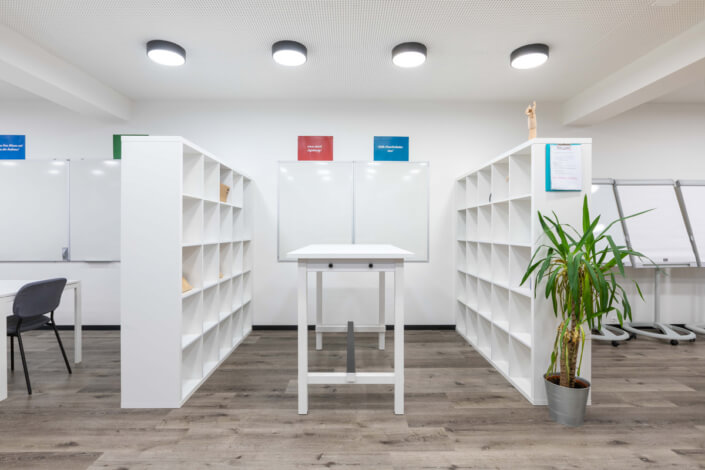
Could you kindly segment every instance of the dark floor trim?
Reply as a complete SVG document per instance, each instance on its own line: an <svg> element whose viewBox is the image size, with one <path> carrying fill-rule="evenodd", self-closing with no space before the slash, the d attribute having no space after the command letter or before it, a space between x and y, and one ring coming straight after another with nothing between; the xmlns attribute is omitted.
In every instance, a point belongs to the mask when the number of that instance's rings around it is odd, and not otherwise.
<svg viewBox="0 0 705 470"><path fill-rule="evenodd" d="M405 325L405 330L455 330L455 325ZM287 331L296 330L298 326L294 325L254 325L253 330ZM386 330L393 330L393 325L386 325ZM308 327L309 331L314 329L314 325L309 325Z"/></svg>

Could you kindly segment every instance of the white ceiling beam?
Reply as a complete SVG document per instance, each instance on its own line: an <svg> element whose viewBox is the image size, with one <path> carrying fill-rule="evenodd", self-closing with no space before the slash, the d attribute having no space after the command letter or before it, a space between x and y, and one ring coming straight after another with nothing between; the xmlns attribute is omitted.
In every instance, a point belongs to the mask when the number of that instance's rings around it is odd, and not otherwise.
<svg viewBox="0 0 705 470"><path fill-rule="evenodd" d="M705 21L699 24L653 50L565 102L563 106L563 120L565 125L590 125L613 117L635 107L683 87L698 80L705 78Z"/></svg>
<svg viewBox="0 0 705 470"><path fill-rule="evenodd" d="M47 51L8 27L0 24L0 79L43 98L77 112L94 116L114 118L125 120L129 118L132 104L130 100L73 65Z"/></svg>

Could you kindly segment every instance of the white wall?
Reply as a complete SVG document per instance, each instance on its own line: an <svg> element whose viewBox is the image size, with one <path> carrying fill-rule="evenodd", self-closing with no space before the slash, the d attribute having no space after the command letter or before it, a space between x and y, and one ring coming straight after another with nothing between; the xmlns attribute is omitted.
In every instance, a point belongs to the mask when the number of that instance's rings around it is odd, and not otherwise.
<svg viewBox="0 0 705 470"><path fill-rule="evenodd" d="M3 133L26 133L28 158L54 158L58 157L111 158L113 133L146 133L154 135L182 135L250 175L256 181L255 258L255 324L295 324L295 266L276 262L277 162L296 159L297 135L334 135L335 160L371 160L373 135L410 135L411 159L431 161L431 195L430 264L409 264L406 279L407 323L414 324L453 324L453 213L451 191L454 178L526 139L525 103L500 103L301 101L177 102L143 102L136 105L132 119L126 123L93 120L40 101L3 102L0 112ZM705 178L705 158L698 155L705 146L705 105L646 105L607 122L588 128L563 128L558 106L538 103L539 136L593 137L594 177L640 177ZM86 324L115 324L119 322L117 267L76 263L58 265L69 276L85 280L84 320ZM326 278L324 309L335 308L330 314L342 318L354 312L364 312L360 321L376 315L376 295L374 275L361 280L357 275ZM55 273L57 265L41 263L24 265L0 263L0 278L41 277ZM703 304L703 294L695 300L688 295L671 296L665 299L664 316L673 315L674 321ZM691 274L674 273L664 291L688 292L695 289ZM637 309L639 315L649 316L647 304Z"/></svg>

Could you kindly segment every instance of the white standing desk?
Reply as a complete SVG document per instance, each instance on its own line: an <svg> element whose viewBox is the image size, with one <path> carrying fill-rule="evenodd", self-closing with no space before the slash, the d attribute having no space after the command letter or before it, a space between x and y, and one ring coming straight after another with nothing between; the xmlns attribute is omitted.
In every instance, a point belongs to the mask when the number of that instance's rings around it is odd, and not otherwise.
<svg viewBox="0 0 705 470"><path fill-rule="evenodd" d="M404 414L404 316L403 277L404 259L414 254L391 245L365 245L345 244L343 245L310 245L288 253L289 258L298 259L298 414L308 414L308 384L394 384L394 414ZM317 317L321 310L321 302L322 272L380 272L380 287L384 288L383 275L387 272L394 272L394 372L308 372L308 281L307 277L309 272L317 272ZM326 330L316 329L317 349L320 345L319 334ZM381 323L384 324L383 307L380 308ZM380 306L384 300L384 294L380 292ZM383 339L380 339L380 348L384 347Z"/></svg>
<svg viewBox="0 0 705 470"><path fill-rule="evenodd" d="M12 314L12 308L15 296L21 287L26 284L37 280L0 280L0 400L7 399L7 344L6 317ZM81 297L81 282L77 280L68 280L64 290L74 290L74 352L75 354L74 363L79 364L82 360L82 320Z"/></svg>

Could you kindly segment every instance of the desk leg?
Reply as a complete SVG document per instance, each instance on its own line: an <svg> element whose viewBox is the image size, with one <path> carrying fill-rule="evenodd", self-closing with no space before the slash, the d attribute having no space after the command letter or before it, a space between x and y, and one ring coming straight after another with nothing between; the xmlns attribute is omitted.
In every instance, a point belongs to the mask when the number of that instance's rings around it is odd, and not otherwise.
<svg viewBox="0 0 705 470"><path fill-rule="evenodd" d="M322 272L318 271L320 272L316 272L316 319L315 326L321 325L323 324L322 305ZM322 340L323 334L319 332L315 332L316 344L316 350L322 350Z"/></svg>
<svg viewBox="0 0 705 470"><path fill-rule="evenodd" d="M308 349L307 298L307 266L305 262L299 261L298 266L298 414L307 414L308 410Z"/></svg>
<svg viewBox="0 0 705 470"><path fill-rule="evenodd" d="M379 316L379 325L384 327L386 320L385 309L386 305L385 296L385 277L386 273L384 271L380 271L379 276L379 310L378 308ZM379 350L385 350L385 332L379 333L378 346Z"/></svg>
<svg viewBox="0 0 705 470"><path fill-rule="evenodd" d="M395 379L394 396L394 410L395 414L404 414L404 298L403 263L397 263L395 268L394 281L395 279L394 294L395 298L394 323L394 375Z"/></svg>
<svg viewBox="0 0 705 470"><path fill-rule="evenodd" d="M74 361L77 364L82 362L82 305L81 284L79 283L74 289L74 352L75 356Z"/></svg>

